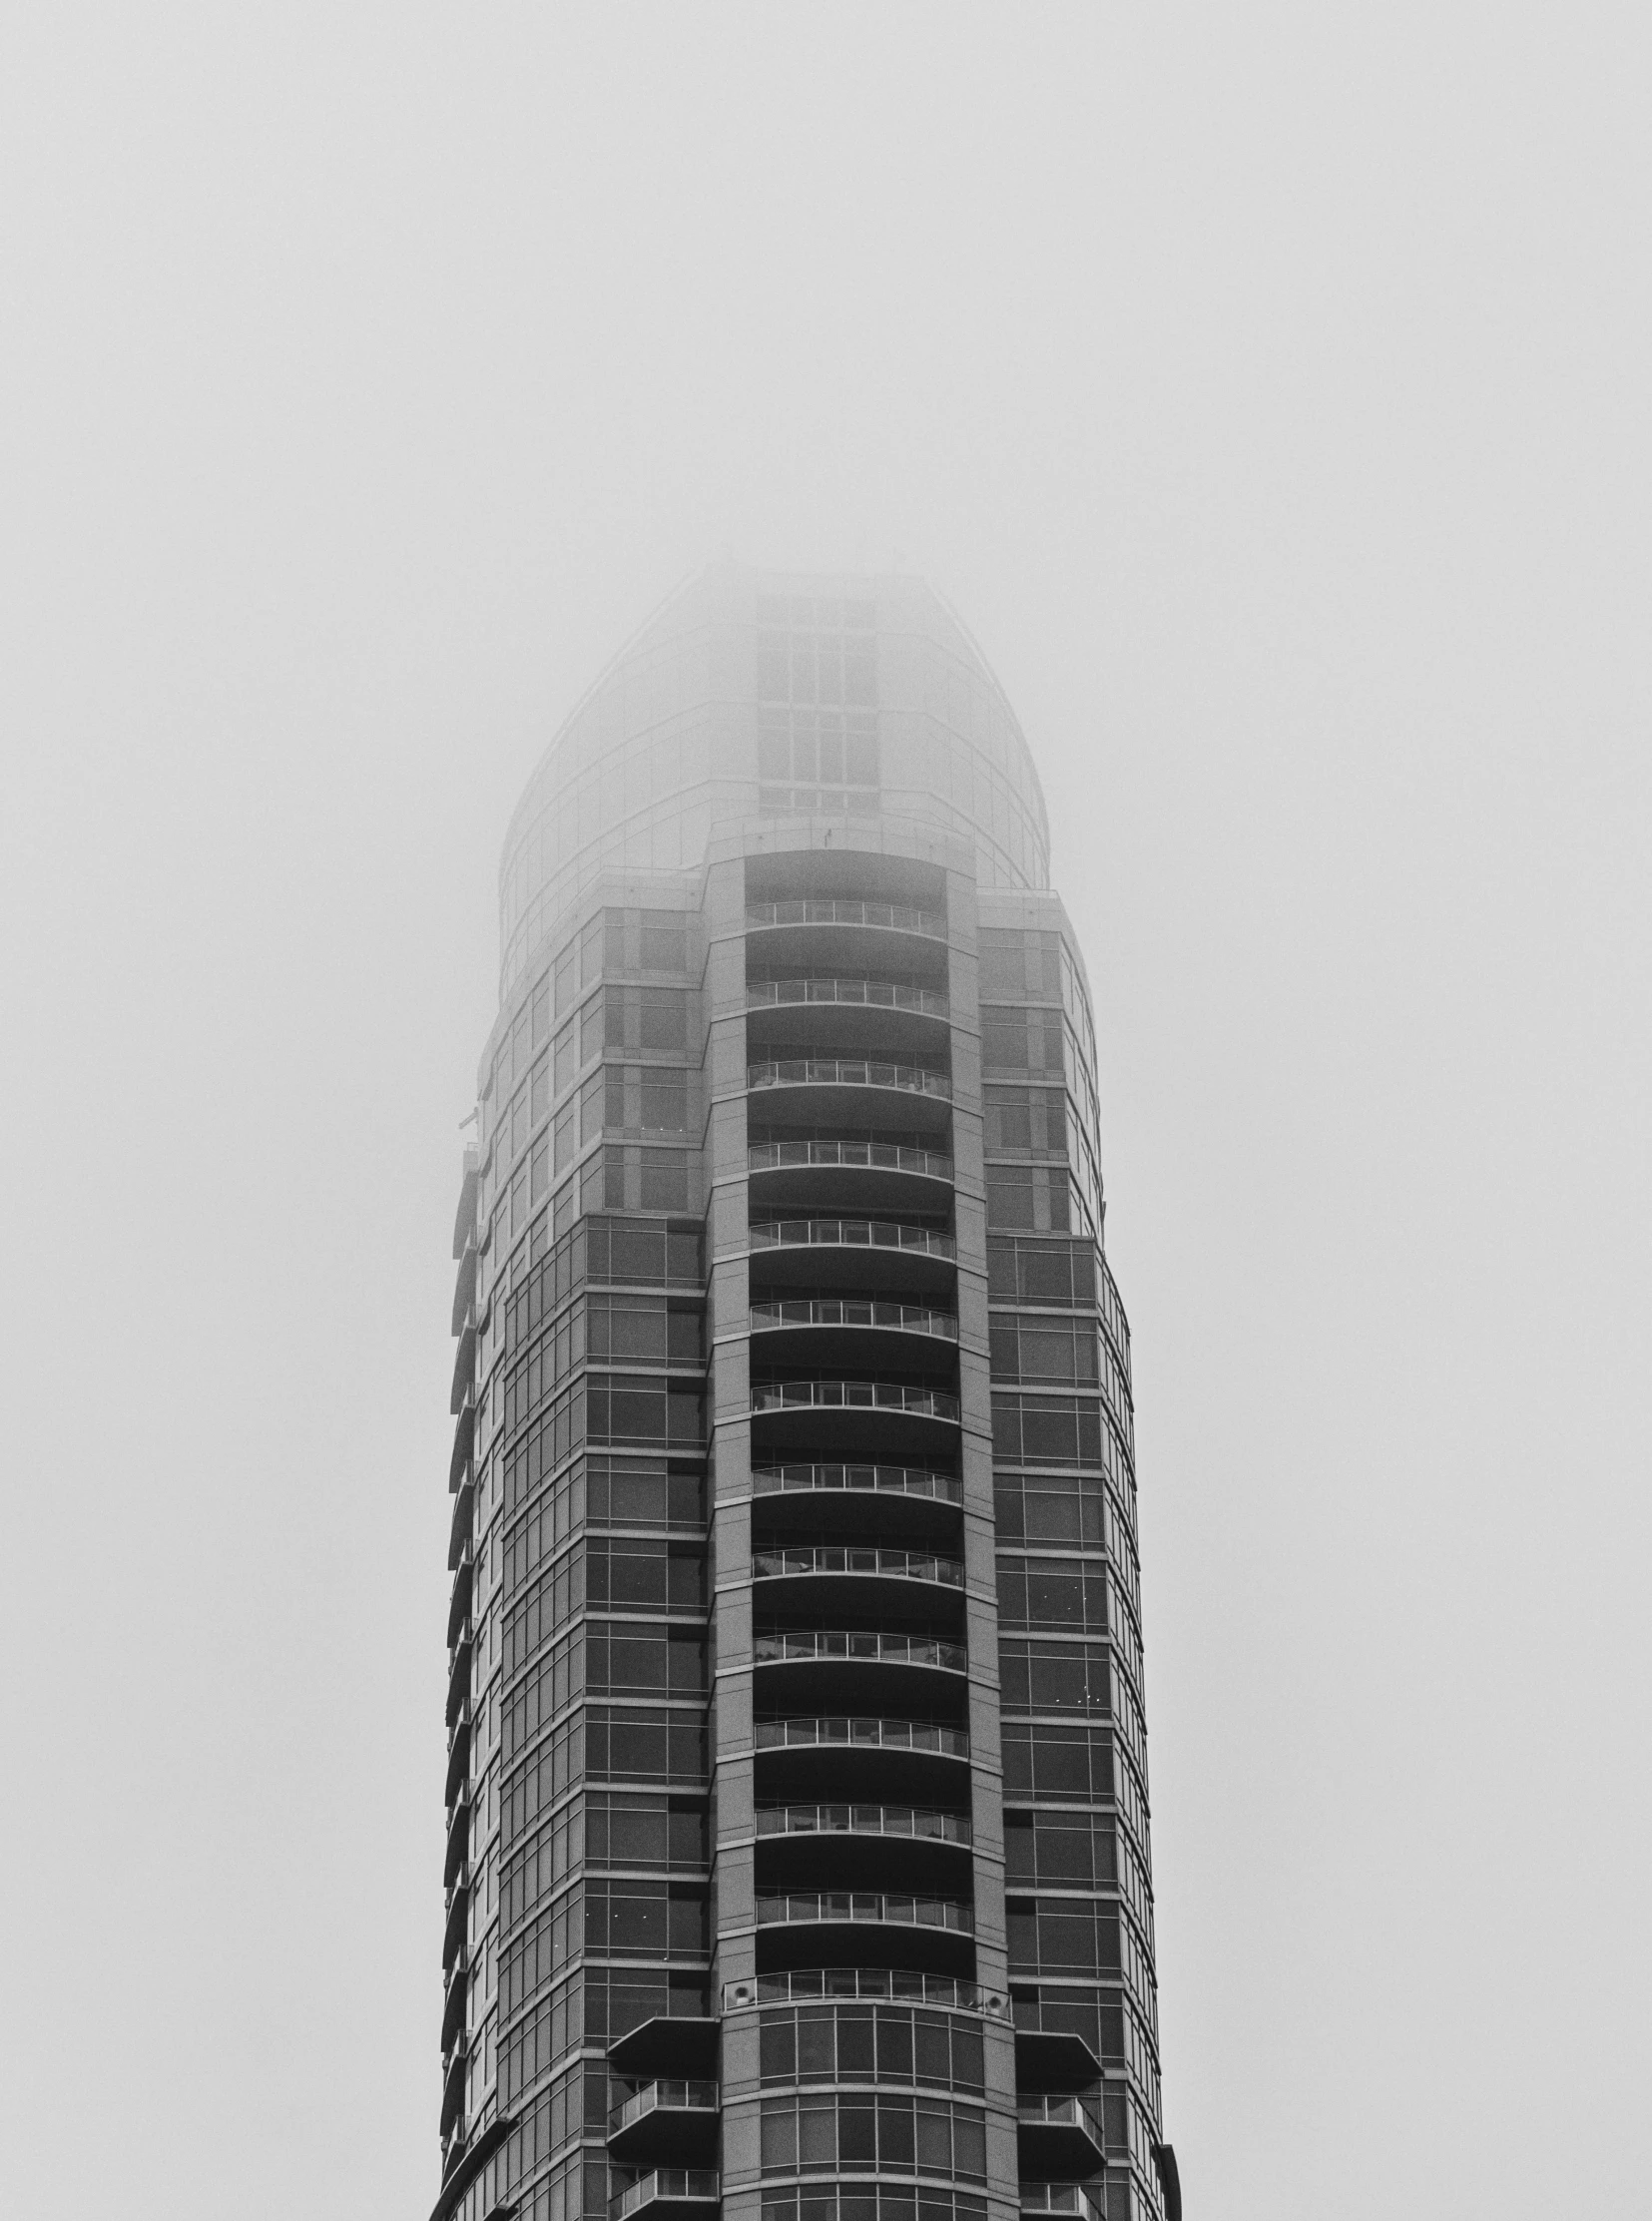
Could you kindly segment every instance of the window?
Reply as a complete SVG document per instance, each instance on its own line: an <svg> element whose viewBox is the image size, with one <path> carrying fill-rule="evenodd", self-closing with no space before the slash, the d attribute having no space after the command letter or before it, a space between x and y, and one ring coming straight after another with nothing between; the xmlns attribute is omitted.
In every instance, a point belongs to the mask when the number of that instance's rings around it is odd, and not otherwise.
<svg viewBox="0 0 1652 2221"><path fill-rule="evenodd" d="M1092 1643L1044 1643L1010 1640L1000 1642L1000 1664L1003 1707L1008 1711L1103 1716L1111 1709L1110 1661L1105 1646Z"/></svg>
<svg viewBox="0 0 1652 2221"><path fill-rule="evenodd" d="M861 2095L824 2093L764 2098L761 2119L761 2168L767 2174L880 2170L894 2173L985 2178L984 2115L979 2107L952 2103L944 2098L880 2093Z"/></svg>
<svg viewBox="0 0 1652 2221"><path fill-rule="evenodd" d="M687 963L686 917L680 912L643 909L641 916L640 941L640 963L643 970L685 971Z"/></svg>
<svg viewBox="0 0 1652 2221"><path fill-rule="evenodd" d="M1109 1624L1105 1569L1078 1559L1010 1556L998 1560L999 1617L1001 1625L1106 1630Z"/></svg>
<svg viewBox="0 0 1652 2221"><path fill-rule="evenodd" d="M994 1459L1011 1464L1090 1464L1100 1467L1102 1457L1100 1412L1098 1404L1074 1397L993 1394Z"/></svg>
<svg viewBox="0 0 1652 2221"><path fill-rule="evenodd" d="M1005 1797L1018 1794L1086 1801L1108 1799L1113 1795L1113 1744L1106 1730L1038 1724L1027 1727L1007 1722L1002 1737Z"/></svg>
<svg viewBox="0 0 1652 2221"><path fill-rule="evenodd" d="M765 2010L762 2015L760 2070L764 2082L875 2080L909 2084L915 2081L971 2090L983 2088L983 2040L978 2024L957 2015L896 2005L820 2005Z"/></svg>

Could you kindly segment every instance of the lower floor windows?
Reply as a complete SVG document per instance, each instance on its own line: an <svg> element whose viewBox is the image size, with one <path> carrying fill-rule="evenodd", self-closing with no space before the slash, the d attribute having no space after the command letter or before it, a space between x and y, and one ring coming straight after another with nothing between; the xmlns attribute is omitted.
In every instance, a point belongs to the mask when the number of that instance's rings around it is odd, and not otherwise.
<svg viewBox="0 0 1652 2221"><path fill-rule="evenodd" d="M840 2185L823 2183L763 2191L762 2221L985 2221L987 2208L984 2198L928 2186L917 2188L866 2184Z"/></svg>

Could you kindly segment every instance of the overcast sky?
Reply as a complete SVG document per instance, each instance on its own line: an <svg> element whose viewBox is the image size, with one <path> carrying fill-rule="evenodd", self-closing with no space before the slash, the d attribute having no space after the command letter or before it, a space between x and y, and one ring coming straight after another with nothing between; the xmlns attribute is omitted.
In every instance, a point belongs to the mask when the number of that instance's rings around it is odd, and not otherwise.
<svg viewBox="0 0 1652 2221"><path fill-rule="evenodd" d="M1122 6L75 6L17 8L0 37L0 962L4 965L6 1561L0 2198L17 2215L420 2221L436 2190L451 1229L460 1134L495 996L497 854L511 803L566 708L660 596L709 558L914 568L952 599L996 666L1043 772L1060 885L1088 950L1102 1046L1109 1247L1135 1327L1166 2115L1194 2221L1456 2221L1638 2211L1652 2175L1648 1301L1652 34L1631 5Z"/></svg>

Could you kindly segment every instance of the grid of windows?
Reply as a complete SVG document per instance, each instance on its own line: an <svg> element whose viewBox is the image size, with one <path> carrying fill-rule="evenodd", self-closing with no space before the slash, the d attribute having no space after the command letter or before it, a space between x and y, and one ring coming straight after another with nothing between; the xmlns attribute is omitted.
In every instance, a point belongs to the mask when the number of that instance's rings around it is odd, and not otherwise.
<svg viewBox="0 0 1652 2221"><path fill-rule="evenodd" d="M879 2171L985 2180L985 2123L983 2109L935 2097L907 2097L886 2093L858 2095L835 2092L764 2098L761 2113L761 2164L764 2175Z"/></svg>

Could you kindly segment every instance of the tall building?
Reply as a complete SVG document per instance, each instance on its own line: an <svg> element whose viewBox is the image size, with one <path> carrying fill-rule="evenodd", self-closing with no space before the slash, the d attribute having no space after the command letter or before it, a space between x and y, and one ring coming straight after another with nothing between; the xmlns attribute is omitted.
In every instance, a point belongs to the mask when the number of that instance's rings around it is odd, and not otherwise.
<svg viewBox="0 0 1652 2221"><path fill-rule="evenodd" d="M1179 2194L1161 2136L1128 1324L1104 1254L1094 1031L1082 956L1047 874L1047 813L1022 732L982 656L936 594L913 579L773 575L720 565L674 596L612 663L550 744L511 821L502 861L502 979L457 1217L441 2190L435 2221L1008 2221L1014 2215L1176 2221Z"/></svg>

